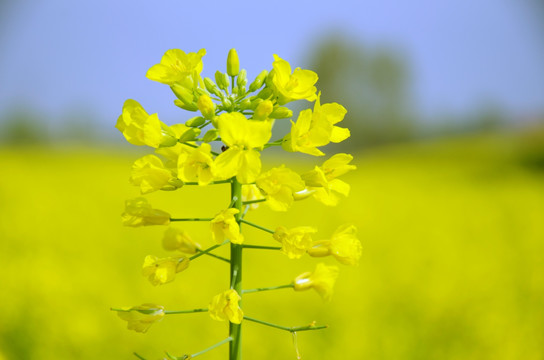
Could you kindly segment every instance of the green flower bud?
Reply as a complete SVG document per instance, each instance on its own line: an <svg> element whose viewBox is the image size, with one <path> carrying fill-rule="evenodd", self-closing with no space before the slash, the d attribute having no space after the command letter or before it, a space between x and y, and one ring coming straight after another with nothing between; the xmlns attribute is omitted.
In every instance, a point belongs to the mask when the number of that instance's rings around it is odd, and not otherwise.
<svg viewBox="0 0 544 360"><path fill-rule="evenodd" d="M188 89L178 84L174 84L170 86L173 92L174 92L175 96L185 104L189 105L193 103L194 101L194 96L192 92Z"/></svg>
<svg viewBox="0 0 544 360"><path fill-rule="evenodd" d="M205 95L200 96L197 103L198 108L202 114L206 119L211 119L214 115L215 117L215 105L211 99L208 95L204 94Z"/></svg>
<svg viewBox="0 0 544 360"><path fill-rule="evenodd" d="M227 74L221 73L220 71L216 71L215 76L216 83L219 88L223 90L225 90L229 88L230 82L228 77Z"/></svg>
<svg viewBox="0 0 544 360"><path fill-rule="evenodd" d="M211 142L218 138L219 134L219 130L215 129L211 129L206 132L207 133L203 136L202 140L207 143Z"/></svg>
<svg viewBox="0 0 544 360"><path fill-rule="evenodd" d="M251 99L250 107L248 107L252 110L255 110L260 103L263 102L263 99L257 97L252 100Z"/></svg>
<svg viewBox="0 0 544 360"><path fill-rule="evenodd" d="M181 101L182 100L177 99L175 101L174 99L174 104L179 107L185 110L190 111L197 111L198 109L197 105L193 103L191 104L186 104Z"/></svg>
<svg viewBox="0 0 544 360"><path fill-rule="evenodd" d="M222 99L222 104L225 109L228 110L232 108L233 104L231 100L225 97L225 98Z"/></svg>
<svg viewBox="0 0 544 360"><path fill-rule="evenodd" d="M285 107L276 107L269 116L270 118L279 119L291 118L293 114L291 110Z"/></svg>
<svg viewBox="0 0 544 360"><path fill-rule="evenodd" d="M239 73L237 80L237 86L239 87L247 85L247 71L244 69L242 69Z"/></svg>
<svg viewBox="0 0 544 360"><path fill-rule="evenodd" d="M266 86L271 87L273 87L273 79L275 71L274 69L270 71L270 72L265 79L265 82Z"/></svg>
<svg viewBox="0 0 544 360"><path fill-rule="evenodd" d="M251 100L247 98L246 98L239 104L239 108L242 110L245 110L250 108L251 104Z"/></svg>
<svg viewBox="0 0 544 360"><path fill-rule="evenodd" d="M206 77L204 79L204 84L207 90L211 93L219 97L222 97L223 95L216 85L210 78Z"/></svg>
<svg viewBox="0 0 544 360"><path fill-rule="evenodd" d="M198 128L191 128L183 133L179 139L179 142L183 142L192 141L196 139L200 133L202 131Z"/></svg>
<svg viewBox="0 0 544 360"><path fill-rule="evenodd" d="M273 90L271 89L272 88L266 87L260 91L257 96L262 99L264 100L269 99L273 94Z"/></svg>
<svg viewBox="0 0 544 360"><path fill-rule="evenodd" d="M256 120L264 120L272 113L273 109L273 105L271 101L269 100L265 100L258 105L255 110L253 117Z"/></svg>
<svg viewBox="0 0 544 360"><path fill-rule="evenodd" d="M175 188L173 189L181 188L184 184L185 183L181 180L177 178L173 178L169 180L168 183L169 184ZM167 189L160 189L163 190L167 190Z"/></svg>
<svg viewBox="0 0 544 360"><path fill-rule="evenodd" d="M205 118L201 116L197 116L190 119L185 122L185 125L189 127L197 127L205 123Z"/></svg>
<svg viewBox="0 0 544 360"><path fill-rule="evenodd" d="M249 88L249 92L254 92L260 88L261 88L268 74L268 72L267 70L263 70L255 79L250 85Z"/></svg>
<svg viewBox="0 0 544 360"><path fill-rule="evenodd" d="M227 59L227 72L229 76L234 76L238 75L240 66L239 65L239 59L236 51L234 48L229 51Z"/></svg>

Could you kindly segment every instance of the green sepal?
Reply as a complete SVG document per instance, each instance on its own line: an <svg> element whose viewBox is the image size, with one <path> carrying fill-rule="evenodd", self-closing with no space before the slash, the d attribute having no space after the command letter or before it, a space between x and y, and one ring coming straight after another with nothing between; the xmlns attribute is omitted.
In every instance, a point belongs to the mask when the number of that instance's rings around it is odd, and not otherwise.
<svg viewBox="0 0 544 360"><path fill-rule="evenodd" d="M219 71L216 71L215 76L216 83L219 88L223 90L227 90L230 84L230 82L227 74L223 73Z"/></svg>
<svg viewBox="0 0 544 360"><path fill-rule="evenodd" d="M276 107L269 116L270 118L279 119L291 118L293 116L293 112L288 108L284 107Z"/></svg>
<svg viewBox="0 0 544 360"><path fill-rule="evenodd" d="M198 128L191 128L183 133L179 139L179 142L183 142L192 141L196 139L200 133L202 131Z"/></svg>
<svg viewBox="0 0 544 360"><path fill-rule="evenodd" d="M263 70L255 79L250 85L249 88L249 92L254 92L262 87L265 80L268 74L268 72L267 70Z"/></svg>

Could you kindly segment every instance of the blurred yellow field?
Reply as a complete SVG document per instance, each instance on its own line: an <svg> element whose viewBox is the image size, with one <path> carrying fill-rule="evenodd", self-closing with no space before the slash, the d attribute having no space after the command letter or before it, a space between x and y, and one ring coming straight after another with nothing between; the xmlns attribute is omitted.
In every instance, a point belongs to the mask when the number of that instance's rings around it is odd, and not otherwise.
<svg viewBox="0 0 544 360"><path fill-rule="evenodd" d="M354 158L359 170L344 176L353 193L336 208L328 208L310 199L296 203L289 213L275 213L263 207L246 217L268 227L308 225L319 228L316 239L328 237L339 223L357 224L364 254L359 267L341 267L333 301L325 304L315 292L294 293L291 289L244 295L245 314L287 326L304 325L314 321L331 326L329 330L299 333L297 341L303 359L542 359L544 355L544 174L522 166L507 139L470 139L455 142L397 147ZM226 337L228 325L214 321L206 314L171 315L142 335L125 329L127 325L108 309L154 302L173 310L205 307L212 297L228 286L227 265L210 257L200 257L172 283L154 288L141 274L141 265L146 254L167 255L160 245L164 227L134 229L121 227L120 216L126 199L138 196L138 189L127 184L131 164L139 155L112 148L59 150L13 148L0 150L0 262L0 359L132 359L134 350L148 359L160 359L166 350L176 355L198 351ZM212 216L228 204L228 184L201 188L187 186L175 192L157 192L146 196L154 207L166 210L176 216ZM250 250L244 251L244 288L285 284L295 276L314 267L316 259L289 260L279 252ZM244 327L245 359L296 359L293 341L289 333L245 322ZM175 225L188 230L204 247L212 244L206 222ZM253 228L244 228L248 243L276 245L272 237ZM224 359L227 346L203 355L202 359ZM281 164L281 160L270 158L264 168ZM299 163L294 168L308 168L314 164ZM336 263L334 259L325 258L326 264ZM217 253L227 255L225 248Z"/></svg>

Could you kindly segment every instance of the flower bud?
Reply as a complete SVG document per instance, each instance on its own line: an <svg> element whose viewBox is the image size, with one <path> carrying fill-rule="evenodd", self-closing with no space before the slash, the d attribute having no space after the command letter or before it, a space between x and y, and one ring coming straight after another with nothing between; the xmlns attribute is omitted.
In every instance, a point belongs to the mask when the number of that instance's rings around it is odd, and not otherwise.
<svg viewBox="0 0 544 360"><path fill-rule="evenodd" d="M189 127L197 127L204 124L206 120L201 116L197 116L190 119L185 122L185 125Z"/></svg>
<svg viewBox="0 0 544 360"><path fill-rule="evenodd" d="M223 95L216 85L210 78L206 77L204 79L204 84L207 90L211 93L219 97L223 96Z"/></svg>
<svg viewBox="0 0 544 360"><path fill-rule="evenodd" d="M271 114L273 109L273 105L271 101L269 100L265 100L258 105L255 110L253 117L256 120L264 120Z"/></svg>
<svg viewBox="0 0 544 360"><path fill-rule="evenodd" d="M218 138L219 134L219 131L216 129L211 129L206 132L207 133L203 136L202 140L207 143L211 142Z"/></svg>
<svg viewBox="0 0 544 360"><path fill-rule="evenodd" d="M197 103L198 108L206 119L211 119L214 115L215 117L215 105L211 99L208 95L204 94L204 95L200 96Z"/></svg>
<svg viewBox="0 0 544 360"><path fill-rule="evenodd" d="M264 88L264 89L259 92L257 96L262 99L264 100L268 99L273 95L273 91L271 88L267 87Z"/></svg>
<svg viewBox="0 0 544 360"><path fill-rule="evenodd" d="M239 107L241 110L245 110L250 108L251 104L251 103L250 99L247 98L240 102Z"/></svg>
<svg viewBox="0 0 544 360"><path fill-rule="evenodd" d="M255 110L259 104L263 102L263 99L257 97L253 99L252 98L249 109L254 110Z"/></svg>
<svg viewBox="0 0 544 360"><path fill-rule="evenodd" d="M188 89L182 86L177 84L172 84L171 88L177 98L183 102L184 104L189 105L193 103L194 101L194 96L192 92Z"/></svg>
<svg viewBox="0 0 544 360"><path fill-rule="evenodd" d="M181 101L182 100L177 99L175 101L174 99L174 104L179 107L185 110L190 111L197 111L198 109L197 105L193 103L191 104L186 104Z"/></svg>
<svg viewBox="0 0 544 360"><path fill-rule="evenodd" d="M234 48L229 51L227 59L227 72L229 76L234 76L238 75L240 66L239 65L239 59L236 51Z"/></svg>
<svg viewBox="0 0 544 360"><path fill-rule="evenodd" d="M255 79L250 85L249 88L249 92L253 92L261 88L268 74L268 72L267 70L263 70Z"/></svg>
<svg viewBox="0 0 544 360"><path fill-rule="evenodd" d="M179 139L178 141L181 142L193 141L194 140L197 138L201 131L199 128L191 128L183 133Z"/></svg>
<svg viewBox="0 0 544 360"><path fill-rule="evenodd" d="M244 69L242 69L239 73L237 80L237 86L240 87L245 87L247 84L247 71Z"/></svg>
<svg viewBox="0 0 544 360"><path fill-rule="evenodd" d="M227 74L223 73L219 72L221 71L216 71L215 76L216 83L219 88L223 90L225 90L229 88L230 82L228 77Z"/></svg>
<svg viewBox="0 0 544 360"><path fill-rule="evenodd" d="M269 116L270 118L279 119L291 118L293 114L291 110L285 107L276 107Z"/></svg>

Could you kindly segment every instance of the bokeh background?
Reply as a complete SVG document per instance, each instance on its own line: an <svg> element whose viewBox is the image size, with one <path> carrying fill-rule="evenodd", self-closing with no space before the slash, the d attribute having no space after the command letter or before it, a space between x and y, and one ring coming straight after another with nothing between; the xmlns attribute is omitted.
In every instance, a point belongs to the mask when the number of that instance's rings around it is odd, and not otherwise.
<svg viewBox="0 0 544 360"><path fill-rule="evenodd" d="M155 289L139 274L143 259L147 254L166 255L160 244L163 228L127 229L119 224L124 200L139 195L127 182L131 165L144 151L126 143L114 126L125 99L134 98L168 124L183 122L192 115L175 107L168 87L145 79L145 72L171 47L193 52L206 47L204 75L212 76L216 69L224 70L227 51L235 46L251 79L271 64L275 53L297 66L317 71L324 102L339 101L349 110L343 125L352 129L352 137L341 146L328 146L324 152L346 151L354 154L358 170L346 176L353 194L334 209L309 201L296 203L288 214L261 209L249 218L269 227L307 225L319 227L318 239L328 237L339 223L356 223L364 250L359 268L342 267L333 302L324 304L315 293L278 292L246 295L244 303L246 314L287 325L303 325L313 320L330 325L330 330L298 334L298 343L303 359L544 359L544 65L544 7L539 0L423 1L277 1L265 3L253 1L92 1L0 1L0 318L0 359L130 359L134 350L151 360L161 358L165 349L176 355L196 352L224 338L227 327L203 314L180 315L167 318L144 335L130 332L109 308L155 302L174 310L205 306L228 282L226 265L211 258L200 258L173 283ZM180 216L212 216L228 202L226 186L149 194L151 204ZM282 284L314 266L314 259L291 261L277 253L246 251L244 280L247 287ZM243 333L246 359L296 359L292 337L287 333L247 322ZM284 163L303 171L322 161L308 156L292 159L279 151L266 157L266 168ZM212 244L205 224L189 224L185 227L204 245ZM253 229L246 229L249 238L273 246L273 240ZM202 355L202 359L226 359L226 347Z"/></svg>

